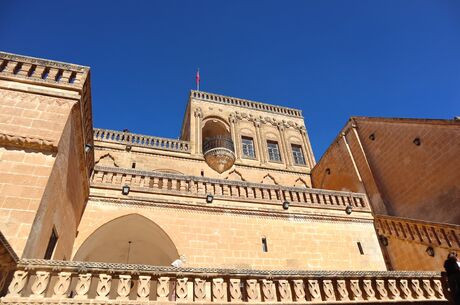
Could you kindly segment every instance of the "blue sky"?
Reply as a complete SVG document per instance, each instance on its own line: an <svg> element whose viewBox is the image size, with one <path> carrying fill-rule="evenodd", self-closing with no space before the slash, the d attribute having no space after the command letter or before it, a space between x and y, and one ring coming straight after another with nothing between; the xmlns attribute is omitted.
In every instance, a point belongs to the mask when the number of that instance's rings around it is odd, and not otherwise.
<svg viewBox="0 0 460 305"><path fill-rule="evenodd" d="M450 119L460 114L460 1L392 1L189 1L3 1L0 11L0 50L86 65L92 67L92 89L94 126L121 130L126 128L139 133L176 138L179 134L189 90L194 88L196 68L201 67L201 90L302 109L317 160L321 156L350 116L367 116L439 118Z"/></svg>

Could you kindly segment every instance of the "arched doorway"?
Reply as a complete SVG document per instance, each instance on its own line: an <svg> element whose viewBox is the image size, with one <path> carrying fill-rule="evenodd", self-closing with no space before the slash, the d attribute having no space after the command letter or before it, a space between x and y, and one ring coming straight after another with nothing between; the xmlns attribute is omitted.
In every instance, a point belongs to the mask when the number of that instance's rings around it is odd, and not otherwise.
<svg viewBox="0 0 460 305"><path fill-rule="evenodd" d="M167 234L156 224L147 218L138 214L130 214L110 221L100 227L89 236L80 247L76 253L73 260L78 261L84 261L118 263L143 264L154 265L169 265L180 256L174 244Z"/></svg>

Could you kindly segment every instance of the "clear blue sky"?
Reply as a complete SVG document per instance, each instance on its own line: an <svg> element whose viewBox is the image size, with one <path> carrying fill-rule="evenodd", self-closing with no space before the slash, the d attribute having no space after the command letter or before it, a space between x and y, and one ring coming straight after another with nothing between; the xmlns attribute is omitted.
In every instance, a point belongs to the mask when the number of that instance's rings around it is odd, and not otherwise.
<svg viewBox="0 0 460 305"><path fill-rule="evenodd" d="M201 70L202 90L302 109L317 159L321 156L351 115L397 117L448 118L460 114L460 1L391 1L197 1L3 1L0 10L0 50L86 65L92 67L92 88L94 123L96 127L116 129L128 128L135 132L174 138L178 136L189 91L195 86L195 73L198 66Z"/></svg>

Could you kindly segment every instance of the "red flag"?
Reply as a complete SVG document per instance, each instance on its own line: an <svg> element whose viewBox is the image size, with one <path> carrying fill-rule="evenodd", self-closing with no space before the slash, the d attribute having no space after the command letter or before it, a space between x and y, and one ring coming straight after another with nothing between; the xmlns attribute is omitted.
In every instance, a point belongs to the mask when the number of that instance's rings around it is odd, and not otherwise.
<svg viewBox="0 0 460 305"><path fill-rule="evenodd" d="M197 89L199 92L200 77L199 69L198 68L196 75L196 83Z"/></svg>

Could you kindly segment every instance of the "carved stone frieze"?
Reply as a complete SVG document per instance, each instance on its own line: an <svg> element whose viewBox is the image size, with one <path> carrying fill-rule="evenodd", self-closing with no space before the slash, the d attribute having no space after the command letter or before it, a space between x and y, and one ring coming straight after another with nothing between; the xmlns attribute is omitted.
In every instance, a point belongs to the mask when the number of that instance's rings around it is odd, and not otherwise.
<svg viewBox="0 0 460 305"><path fill-rule="evenodd" d="M49 152L57 152L57 144L54 140L48 139L29 137L25 136L15 135L0 133L0 146L12 147L19 148L28 149L32 149Z"/></svg>

